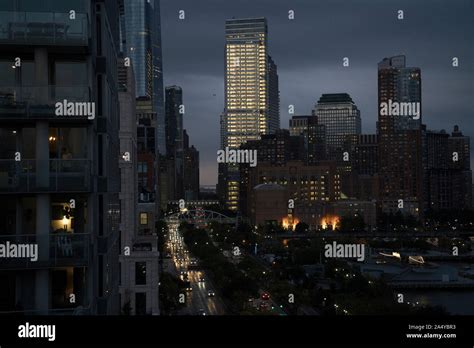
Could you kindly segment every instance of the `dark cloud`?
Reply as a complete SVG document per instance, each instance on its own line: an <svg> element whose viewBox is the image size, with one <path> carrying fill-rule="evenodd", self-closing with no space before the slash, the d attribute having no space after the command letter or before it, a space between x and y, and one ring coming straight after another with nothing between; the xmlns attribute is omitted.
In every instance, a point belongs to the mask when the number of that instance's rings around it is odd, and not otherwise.
<svg viewBox="0 0 474 348"><path fill-rule="evenodd" d="M217 176L216 151L219 145L219 117L223 110L224 56L224 25L227 18L267 17L269 27L269 51L278 66L281 98L281 126L288 128L288 104L295 104L296 114L308 114L321 93L346 92L351 95L361 111L364 132L374 132L377 112L377 63L384 57L405 53L408 65L422 68L423 118L429 129L452 129L453 124L459 124L464 133L473 136L474 130L472 99L474 95L474 0L407 0L403 1L351 0L161 0L164 73L165 85L176 84L182 86L186 107L185 124L191 139L201 152L201 184L214 184ZM450 65L453 56L459 57L460 65L456 70ZM342 57L350 57L350 68L342 68ZM396 17L398 10L404 10L405 20L399 21ZM186 20L178 20L178 10L185 10ZM289 20L287 14L290 9L295 11L295 20Z"/></svg>

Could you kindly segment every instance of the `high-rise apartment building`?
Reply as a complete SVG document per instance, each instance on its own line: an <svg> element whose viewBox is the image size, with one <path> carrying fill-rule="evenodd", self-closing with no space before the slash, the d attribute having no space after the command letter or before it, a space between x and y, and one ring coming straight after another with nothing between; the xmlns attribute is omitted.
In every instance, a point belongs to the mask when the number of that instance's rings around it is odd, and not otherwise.
<svg viewBox="0 0 474 348"><path fill-rule="evenodd" d="M424 134L425 140L424 144L426 153L425 159L424 184L425 210L431 210L450 209L453 203L451 199L452 193L453 172L448 168L449 164L448 144L449 134L443 130L438 132L432 131L426 131Z"/></svg>
<svg viewBox="0 0 474 348"><path fill-rule="evenodd" d="M120 164L121 184L120 197L122 213L120 227L121 236L120 275L119 287L121 312L125 314L159 314L158 293L158 251L157 236L150 233L143 233L143 229L137 227L142 224L144 216L142 211L138 212L137 157L137 133L135 83L132 66L126 67L122 58L118 64L119 74L120 129Z"/></svg>
<svg viewBox="0 0 474 348"><path fill-rule="evenodd" d="M155 223L161 214L160 203L159 168L162 157L166 152L165 125L162 64L160 13L160 0L123 0L121 15L123 22L121 35L124 59L130 59L135 75L137 130L138 187L139 191L138 201L139 227L139 233L154 233Z"/></svg>
<svg viewBox="0 0 474 348"><path fill-rule="evenodd" d="M378 138L377 134L362 134L348 137L343 150L349 154L350 176L348 176L350 188L348 192L355 198L366 201L377 200L379 188L378 179Z"/></svg>
<svg viewBox="0 0 474 348"><path fill-rule="evenodd" d="M185 129L183 132L183 155L184 173L183 184L184 198L186 201L197 200L199 199L199 184L200 180L199 161L199 152L193 145L189 146L189 137Z"/></svg>
<svg viewBox="0 0 474 348"><path fill-rule="evenodd" d="M156 149L156 122L155 113L147 109L149 100L140 98L136 100L137 106L137 172L138 195L137 208L137 220L138 228L132 245L128 245L130 253L122 267L128 267L122 270L125 278L123 280L122 311L139 315L150 314L155 315L159 313L158 302L158 289L159 277L156 223L160 215L160 200L157 194L158 176L158 155ZM128 283L128 288L124 287Z"/></svg>
<svg viewBox="0 0 474 348"><path fill-rule="evenodd" d="M422 216L422 204L423 198L422 177L423 159L422 150L421 73L419 68L413 67L406 67L405 55L388 58L384 58L378 65L378 99L379 115L378 119L379 159L378 163L380 184L379 192L382 210L387 213L394 213L398 211L416 216ZM383 103L389 104L398 103L409 103L418 106L419 115L390 113L384 112Z"/></svg>
<svg viewBox="0 0 474 348"><path fill-rule="evenodd" d="M171 195L168 199L171 200L178 200L184 198L183 184L183 165L183 112L184 114L183 96L181 87L175 86L170 86L165 88L165 103L166 145L167 159L172 161L173 170L165 175L174 177L173 187L169 187L168 190Z"/></svg>
<svg viewBox="0 0 474 348"><path fill-rule="evenodd" d="M459 203L458 207L466 209L467 208L472 208L472 173L470 159L471 158L470 151L470 137L465 135L460 131L458 126L456 125L452 131L451 136L448 140L448 150L450 167L458 171L461 178L458 186L460 194L459 197L455 197Z"/></svg>
<svg viewBox="0 0 474 348"><path fill-rule="evenodd" d="M0 243L37 249L37 258L3 258L0 263L0 311L13 311L31 314L119 314L119 224L120 220L119 131L119 106L117 80L118 22L118 3L114 0L105 2L77 0L52 0L45 2L19 1L2 1L0 5L2 16L0 27L0 135L2 142L0 150Z"/></svg>
<svg viewBox="0 0 474 348"><path fill-rule="evenodd" d="M457 169L466 170L471 170L470 161L470 137L465 135L459 130L459 126L455 125L453 130L448 140L448 152L451 157L450 167Z"/></svg>
<svg viewBox="0 0 474 348"><path fill-rule="evenodd" d="M280 103L279 86L279 82L277 66L271 57L272 56L268 56L268 66L267 70L268 88L267 86L268 94L268 130L264 133L272 133L280 128Z"/></svg>
<svg viewBox="0 0 474 348"><path fill-rule="evenodd" d="M121 0L123 4L121 8L121 46L123 50L124 59L129 59L135 75L136 116L137 136L137 186L138 190L136 216L137 225L136 232L130 236L133 241L129 257L122 257L123 261L122 268L123 280L121 289L122 297L122 308L133 314L158 314L158 279L156 223L161 214L160 199L161 190L159 176L159 167L166 152L165 121L162 66L160 0Z"/></svg>
<svg viewBox="0 0 474 348"><path fill-rule="evenodd" d="M467 209L471 207L472 197L472 173L470 169L470 141L469 137L463 135L458 126L455 126L451 136L443 130L438 132L432 131L426 131L424 135L425 140L424 143L425 147L426 159L424 170L425 209L434 211L443 210L455 210Z"/></svg>
<svg viewBox="0 0 474 348"><path fill-rule="evenodd" d="M249 140L258 140L262 134L274 133L279 127L279 97L277 67L268 53L268 39L267 22L265 18L253 18L251 19L230 19L226 21L225 74L225 107L224 112L221 116L221 150L227 147L236 149L242 144ZM221 197L229 209L237 210L238 200L239 183L237 166L225 164L219 166L219 190Z"/></svg>
<svg viewBox="0 0 474 348"><path fill-rule="evenodd" d="M183 102L183 96L181 87L177 86L170 86L165 88L165 112L166 146L168 157L176 158L183 145L183 113L179 111L184 107Z"/></svg>

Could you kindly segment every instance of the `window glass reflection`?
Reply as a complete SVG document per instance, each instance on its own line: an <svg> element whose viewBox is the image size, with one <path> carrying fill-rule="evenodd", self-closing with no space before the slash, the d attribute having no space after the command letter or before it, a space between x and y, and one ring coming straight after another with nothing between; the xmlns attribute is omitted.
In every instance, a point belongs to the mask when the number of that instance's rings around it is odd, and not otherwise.
<svg viewBox="0 0 474 348"><path fill-rule="evenodd" d="M15 1L0 1L3 2L9 2L11 3L16 2L18 6L18 10L21 11L55 12L69 12L72 8L77 12L85 12L85 0L66 0L68 1L60 0L44 0L40 1L36 0L17 0Z"/></svg>
<svg viewBox="0 0 474 348"><path fill-rule="evenodd" d="M82 86L87 85L87 67L85 62L55 62L55 78L56 84L61 85L69 86L73 85Z"/></svg>
<svg viewBox="0 0 474 348"><path fill-rule="evenodd" d="M87 159L87 130L84 128L51 128L49 134L50 156L51 159L60 159L64 160L81 159Z"/></svg>
<svg viewBox="0 0 474 348"><path fill-rule="evenodd" d="M13 63L13 61L9 60L0 60L0 82L1 86L14 86L15 84L15 75L16 69L12 69Z"/></svg>

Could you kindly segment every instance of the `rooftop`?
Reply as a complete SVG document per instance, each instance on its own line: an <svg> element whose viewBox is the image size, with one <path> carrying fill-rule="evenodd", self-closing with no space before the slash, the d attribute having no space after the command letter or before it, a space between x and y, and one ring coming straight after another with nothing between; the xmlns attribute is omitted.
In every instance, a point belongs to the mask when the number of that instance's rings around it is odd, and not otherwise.
<svg viewBox="0 0 474 348"><path fill-rule="evenodd" d="M345 93L336 93L334 94L322 94L318 102L318 104L332 103L343 103L348 102L353 103L353 101L349 94Z"/></svg>

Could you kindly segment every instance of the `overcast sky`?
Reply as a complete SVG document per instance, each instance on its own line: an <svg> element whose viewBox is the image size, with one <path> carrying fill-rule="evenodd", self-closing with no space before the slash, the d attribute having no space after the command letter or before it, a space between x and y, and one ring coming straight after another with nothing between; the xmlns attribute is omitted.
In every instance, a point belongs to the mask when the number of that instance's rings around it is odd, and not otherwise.
<svg viewBox="0 0 474 348"><path fill-rule="evenodd" d="M182 86L185 107L184 125L190 136L190 142L200 150L201 168L201 185L215 184L217 180L216 152L219 147L219 119L224 107L224 66L225 20L229 18L267 17L268 22L269 52L278 67L281 128L288 128L288 105L295 104L295 114L310 114L314 104L323 93L349 93L361 112L363 133L374 133L377 116L377 63L385 57L402 54L407 56L407 66L421 67L423 120L429 129L451 131L454 124L458 124L464 133L474 137L474 1L467 0L266 0L161 0L164 84ZM342 57L349 57L351 65L345 69L342 65ZM451 67L452 57L459 57L459 68ZM404 10L404 20L397 20L397 10ZM295 11L295 20L288 20L288 10ZM185 10L185 20L178 19L179 10Z"/></svg>

